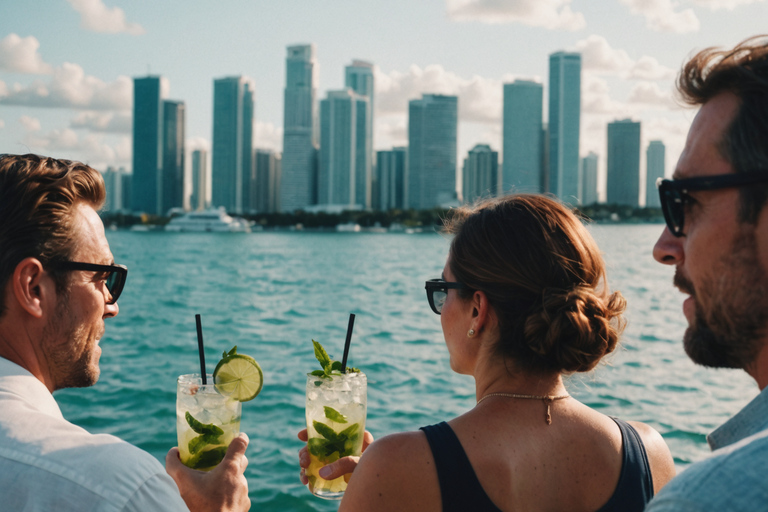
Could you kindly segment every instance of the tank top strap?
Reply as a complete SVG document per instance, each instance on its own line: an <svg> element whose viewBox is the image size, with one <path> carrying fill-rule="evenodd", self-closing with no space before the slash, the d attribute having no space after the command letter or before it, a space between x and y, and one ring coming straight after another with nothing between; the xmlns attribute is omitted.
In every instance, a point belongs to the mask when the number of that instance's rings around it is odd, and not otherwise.
<svg viewBox="0 0 768 512"><path fill-rule="evenodd" d="M630 424L617 418L611 418L618 425L622 436L622 450L623 454L622 467L618 483L612 496L609 500L598 512L641 512L653 496L653 486L652 477L646 451L639 434Z"/></svg>
<svg viewBox="0 0 768 512"><path fill-rule="evenodd" d="M443 512L462 512L470 510L474 512L502 512L493 503L484 491L464 450L457 436L446 422L442 422L435 425L420 427L427 437L434 459L439 481Z"/></svg>

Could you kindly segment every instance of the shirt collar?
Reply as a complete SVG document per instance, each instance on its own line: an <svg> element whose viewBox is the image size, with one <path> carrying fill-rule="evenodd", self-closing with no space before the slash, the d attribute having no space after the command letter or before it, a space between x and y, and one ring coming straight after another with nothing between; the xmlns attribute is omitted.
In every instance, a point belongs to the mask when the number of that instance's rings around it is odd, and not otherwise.
<svg viewBox="0 0 768 512"><path fill-rule="evenodd" d="M26 369L6 359L0 357L0 394L6 393L17 396L34 408L47 415L59 418L63 418L60 408L50 392L46 386Z"/></svg>
<svg viewBox="0 0 768 512"><path fill-rule="evenodd" d="M707 436L707 440L712 450L716 450L727 446L764 430L768 428L768 386L763 391L735 415L722 425Z"/></svg>

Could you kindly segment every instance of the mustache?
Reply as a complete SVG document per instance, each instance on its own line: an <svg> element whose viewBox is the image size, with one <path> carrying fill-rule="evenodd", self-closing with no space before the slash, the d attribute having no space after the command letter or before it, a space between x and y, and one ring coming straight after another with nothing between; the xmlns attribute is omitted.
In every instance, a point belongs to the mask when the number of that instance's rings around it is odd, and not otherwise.
<svg viewBox="0 0 768 512"><path fill-rule="evenodd" d="M676 269L673 281L674 286L678 288L682 292L693 296L695 295L693 283L681 273L679 269Z"/></svg>

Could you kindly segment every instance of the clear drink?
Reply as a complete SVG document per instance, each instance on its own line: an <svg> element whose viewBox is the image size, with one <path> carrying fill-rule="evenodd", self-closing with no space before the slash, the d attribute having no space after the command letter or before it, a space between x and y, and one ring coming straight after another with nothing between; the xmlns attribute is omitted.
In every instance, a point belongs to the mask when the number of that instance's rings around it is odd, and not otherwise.
<svg viewBox="0 0 768 512"><path fill-rule="evenodd" d="M306 391L306 415L308 434L308 450L310 454L310 466L304 471L309 481L308 488L316 496L327 499L341 499L347 487L347 481L342 477L332 480L324 480L317 474L320 468L345 456L361 456L367 406L367 378L362 372L336 375L331 378L320 378L312 375L308 376Z"/></svg>
<svg viewBox="0 0 768 512"><path fill-rule="evenodd" d="M181 461L190 468L208 471L221 462L231 441L239 434L241 414L241 402L234 400L219 393L215 388L212 374L207 376L207 385L202 385L200 374L179 375L177 383L177 435Z"/></svg>

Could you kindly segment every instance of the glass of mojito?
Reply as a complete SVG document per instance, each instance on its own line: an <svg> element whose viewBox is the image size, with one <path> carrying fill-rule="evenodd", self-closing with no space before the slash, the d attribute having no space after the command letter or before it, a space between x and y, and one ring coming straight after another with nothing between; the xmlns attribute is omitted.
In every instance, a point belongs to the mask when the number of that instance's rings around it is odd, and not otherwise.
<svg viewBox="0 0 768 512"><path fill-rule="evenodd" d="M178 446L182 463L191 468L207 471L216 466L223 458L231 441L239 434L242 403L230 396L221 394L216 388L213 375L207 375L207 384L203 386L200 374L179 375L177 382L177 402L176 409Z"/></svg>
<svg viewBox="0 0 768 512"><path fill-rule="evenodd" d="M365 374L354 368L346 369L344 373L339 370L340 366L337 361L331 361L323 349L319 347L328 364L324 366L322 358L318 357L325 370L318 370L308 375L306 387L306 418L308 433L308 441L307 445L310 456L310 464L305 473L309 481L308 488L315 495L322 498L336 500L341 499L347 487L347 482L343 476L333 480L324 480L317 474L320 468L343 457L361 455L367 407L367 379ZM317 356L319 343L314 342Z"/></svg>

